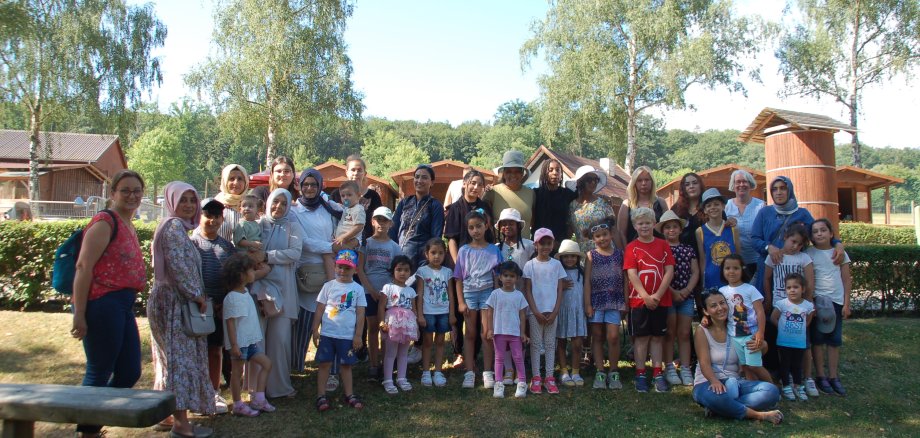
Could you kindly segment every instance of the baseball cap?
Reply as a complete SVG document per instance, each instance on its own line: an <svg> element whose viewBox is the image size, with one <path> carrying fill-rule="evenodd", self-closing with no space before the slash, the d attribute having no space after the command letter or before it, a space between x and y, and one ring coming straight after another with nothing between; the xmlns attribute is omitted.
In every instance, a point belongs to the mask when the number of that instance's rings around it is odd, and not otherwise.
<svg viewBox="0 0 920 438"><path fill-rule="evenodd" d="M534 242L538 242L544 238L548 237L551 239L555 240L555 238L552 231L546 228L541 228L537 230L536 231L534 235Z"/></svg>
<svg viewBox="0 0 920 438"><path fill-rule="evenodd" d="M202 200L200 204L202 211L212 214L221 214L225 208L223 204L219 201L214 198L210 197Z"/></svg>
<svg viewBox="0 0 920 438"><path fill-rule="evenodd" d="M349 250L347 249L339 251L337 255L335 260L335 264L348 266L352 268L356 268L358 258L357 253L353 250Z"/></svg>
<svg viewBox="0 0 920 438"><path fill-rule="evenodd" d="M392 210L384 206L376 208L373 212L372 217L383 217L389 220L393 220L393 214Z"/></svg>
<svg viewBox="0 0 920 438"><path fill-rule="evenodd" d="M818 331L822 333L832 333L836 327L836 314L833 301L829 297L820 295L815 295L815 302L817 325Z"/></svg>

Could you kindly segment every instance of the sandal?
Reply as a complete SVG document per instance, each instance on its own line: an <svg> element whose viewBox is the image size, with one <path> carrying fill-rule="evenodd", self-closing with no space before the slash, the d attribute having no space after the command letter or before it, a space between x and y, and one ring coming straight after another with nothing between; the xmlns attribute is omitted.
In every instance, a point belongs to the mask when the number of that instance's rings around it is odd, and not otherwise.
<svg viewBox="0 0 920 438"><path fill-rule="evenodd" d="M323 412L329 410L331 407L329 401L326 396L318 396L315 403L318 412Z"/></svg>
<svg viewBox="0 0 920 438"><path fill-rule="evenodd" d="M352 394L345 397L345 402L353 408L360 410L364 408L364 404L356 394Z"/></svg>

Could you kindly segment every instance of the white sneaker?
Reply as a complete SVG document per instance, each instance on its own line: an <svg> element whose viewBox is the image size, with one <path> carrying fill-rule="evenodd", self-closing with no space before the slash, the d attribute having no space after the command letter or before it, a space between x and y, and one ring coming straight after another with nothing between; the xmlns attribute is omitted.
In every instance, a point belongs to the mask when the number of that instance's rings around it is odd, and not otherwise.
<svg viewBox="0 0 920 438"><path fill-rule="evenodd" d="M504 386L502 382L494 382L493 388L493 397L496 398L504 398Z"/></svg>
<svg viewBox="0 0 920 438"><path fill-rule="evenodd" d="M504 372L503 380L503 384L505 385L509 385L509 386L514 384L513 375L513 371L508 370Z"/></svg>
<svg viewBox="0 0 920 438"><path fill-rule="evenodd" d="M426 371L422 373L421 380L421 384L424 386L428 386L428 387L432 386L433 383L431 373L430 371Z"/></svg>
<svg viewBox="0 0 920 438"><path fill-rule="evenodd" d="M495 377L493 371L485 371L482 373L483 381L483 387L486 389L493 389L495 382Z"/></svg>
<svg viewBox="0 0 920 438"><path fill-rule="evenodd" d="M462 383L462 388L474 388L475 384L475 372L471 371L467 371L464 375L464 379Z"/></svg>
<svg viewBox="0 0 920 438"><path fill-rule="evenodd" d="M672 386L677 385L682 385L682 380L678 374L676 369L673 364L668 364L665 371L665 378L668 383Z"/></svg>
<svg viewBox="0 0 920 438"><path fill-rule="evenodd" d="M806 394L806 390L802 385L798 385L794 387L794 389L795 393L799 401L803 401L803 402L808 400L808 395Z"/></svg>
<svg viewBox="0 0 920 438"><path fill-rule="evenodd" d="M228 413L228 405L226 400L219 394L215 393L214 400L216 410L216 414L224 414Z"/></svg>
<svg viewBox="0 0 920 438"><path fill-rule="evenodd" d="M680 370L680 377L682 385L687 386L693 386L694 378L693 374L688 367L684 367L682 366Z"/></svg>
<svg viewBox="0 0 920 438"><path fill-rule="evenodd" d="M408 379L402 378L404 379L397 379L396 382L397 385L401 391L410 391L412 390L412 386Z"/></svg>
<svg viewBox="0 0 920 438"><path fill-rule="evenodd" d="M410 346L407 357L407 364L415 364L421 361L422 357L422 354L420 350L414 346Z"/></svg>
<svg viewBox="0 0 920 438"><path fill-rule="evenodd" d="M522 398L526 397L528 388L527 383L524 381L519 381L517 384L515 393L515 397L518 398Z"/></svg>
<svg viewBox="0 0 920 438"><path fill-rule="evenodd" d="M434 373L433 380L434 385L438 387L443 387L447 384L447 380L443 373L439 371L435 371Z"/></svg>
<svg viewBox="0 0 920 438"><path fill-rule="evenodd" d="M806 378L804 381L805 392L807 396L814 397L818 397L820 393L819 392L816 386L814 378Z"/></svg>

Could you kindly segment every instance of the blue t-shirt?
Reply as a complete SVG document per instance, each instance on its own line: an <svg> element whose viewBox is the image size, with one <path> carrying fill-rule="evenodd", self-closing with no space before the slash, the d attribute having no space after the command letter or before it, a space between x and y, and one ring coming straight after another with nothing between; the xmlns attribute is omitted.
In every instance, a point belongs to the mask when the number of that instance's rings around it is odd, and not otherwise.
<svg viewBox="0 0 920 438"><path fill-rule="evenodd" d="M206 238L196 229L191 238L192 243L196 246L200 254L202 263L201 269L204 292L214 299L216 303L222 303L224 298L227 294L223 280L222 267L223 262L235 252L235 248L231 242L219 236L212 240Z"/></svg>
<svg viewBox="0 0 920 438"><path fill-rule="evenodd" d="M493 278L494 269L501 263L502 259L501 253L498 247L493 245L487 245L482 248L475 248L469 245L465 245L459 249L453 276L457 279L462 282L464 292L469 292L486 290L490 290L494 289Z"/></svg>
<svg viewBox="0 0 920 438"><path fill-rule="evenodd" d="M806 348L806 335L808 315L814 312L814 305L810 302L804 299L800 304L795 304L786 299L776 302L774 308L780 312L777 324L778 333L777 338L777 345L790 348L798 348L802 349Z"/></svg>

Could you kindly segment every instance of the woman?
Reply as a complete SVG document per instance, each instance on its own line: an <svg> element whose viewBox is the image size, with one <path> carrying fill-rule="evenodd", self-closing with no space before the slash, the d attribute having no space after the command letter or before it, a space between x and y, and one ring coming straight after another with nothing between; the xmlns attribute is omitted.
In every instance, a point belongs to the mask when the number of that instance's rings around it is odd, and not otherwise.
<svg viewBox="0 0 920 438"><path fill-rule="evenodd" d="M273 364L265 389L266 396L272 398L294 396L296 392L291 384L290 375L290 366L292 359L292 327L298 316L299 305L295 271L302 252L302 228L296 220L289 220L288 212L291 204L291 194L286 189L276 188L269 194L266 205L266 213L261 220L262 228L262 241L271 270L265 278L278 285L282 295L280 313L268 319L264 334L265 352Z"/></svg>
<svg viewBox="0 0 920 438"><path fill-rule="evenodd" d="M576 172L574 180L566 182L566 186L570 189L574 189L577 194L577 199L571 202L568 211L573 232L582 252L586 253L594 249L594 243L590 232L590 228L604 218L614 216L614 209L607 200L596 195L605 186L607 181L606 174L595 169L591 166L582 166ZM615 233L614 241L618 248L624 248L622 243ZM572 235L572 232L567 232L563 235Z"/></svg>
<svg viewBox="0 0 920 438"><path fill-rule="evenodd" d="M349 155L346 160L346 171L345 175L347 179L357 182L359 186L361 195L360 202L365 211L366 219L362 236L364 242L373 234L374 230L372 225L371 216L374 210L383 205L380 195L373 189L368 186L367 175L367 167L365 161L358 155ZM341 203L341 199L337 188L330 196L336 203Z"/></svg>
<svg viewBox="0 0 920 438"><path fill-rule="evenodd" d="M444 236L448 239L448 247L450 259L445 261L447 265L452 267L460 247L468 243L471 239L465 221L466 216L470 211L481 208L489 218L494 221L491 208L481 197L485 188L485 178L483 174L475 169L472 169L464 175L461 196L447 207ZM491 227L486 232L486 241L494 244L494 237Z"/></svg>
<svg viewBox="0 0 920 438"><path fill-rule="evenodd" d="M735 193L736 197L728 200L725 209L725 213L730 220L734 220L741 238L742 250L741 254L751 278L755 277L758 261L761 257L752 242L752 229L755 218L765 204L763 200L753 197L752 192L757 186L754 178L747 170L737 169L731 175L728 190Z"/></svg>
<svg viewBox="0 0 920 438"><path fill-rule="evenodd" d="M646 166L639 166L632 174L627 189L628 199L620 207L617 217L617 226L624 240L624 244L628 244L637 238L638 234L632 224L630 217L630 210L641 207L649 207L655 212L656 223L668 208L666 201L656 195L656 185L652 175L651 169Z"/></svg>
<svg viewBox="0 0 920 438"><path fill-rule="evenodd" d="M687 173L681 179L679 187L679 197L672 209L680 218L687 221L687 225L681 233L680 238L681 243L688 245L697 250L696 230L706 221L705 215L702 210L702 194L706 189L702 178L695 173Z"/></svg>
<svg viewBox="0 0 920 438"><path fill-rule="evenodd" d="M435 176L433 168L428 164L418 165L414 173L414 182L415 194L401 199L394 214L392 227L389 232L391 239L398 243L404 254L412 259L415 266L419 266L424 259L424 245L430 238L440 238L444 228L444 209L442 203L431 196L430 192Z"/></svg>
<svg viewBox="0 0 920 438"><path fill-rule="evenodd" d="M710 290L702 294L704 306L703 311L710 321L708 327L699 326L694 336L695 349L698 360L692 393L693 399L710 413L724 417L768 421L774 424L781 424L784 415L778 410L767 410L776 406L780 398L780 393L776 386L768 382L745 380L741 375L738 357L728 337L727 325L729 309L724 296L716 290ZM767 345L763 342L762 349L766 349Z"/></svg>
<svg viewBox="0 0 920 438"><path fill-rule="evenodd" d="M82 386L107 386L121 388L132 388L141 375L140 339L133 308L137 293L146 287L146 270L137 235L132 220L144 194L144 182L140 175L130 170L122 170L113 176L109 189L113 216L106 212L97 213L84 229L82 245L76 265L72 300L73 310L72 336L83 341L87 362ZM101 425L79 425L76 431L85 437L100 436Z"/></svg>
<svg viewBox="0 0 920 438"><path fill-rule="evenodd" d="M294 164L291 158L284 156L278 156L271 162L269 180L268 186L263 186L253 189L252 193L266 201L270 193L279 188L285 188L295 200L299 195L295 182L296 172Z"/></svg>
<svg viewBox="0 0 920 438"><path fill-rule="evenodd" d="M512 150L505 153L503 157L503 164L495 170L501 175L500 184L496 185L485 195L484 200L490 205L493 212L500 212L507 208L515 208L520 214L524 221L521 238L530 238L533 221L533 207L535 200L534 190L522 184L529 173L524 163L524 157L521 152Z"/></svg>
<svg viewBox="0 0 920 438"><path fill-rule="evenodd" d="M155 284L147 302L147 314L150 327L155 376L154 389L174 392L176 396L176 409L173 413L172 435L177 436L211 436L211 430L190 424L187 415L188 409L206 416L215 413L215 393L208 375L206 337L188 337L183 328L180 308L187 301L195 302L203 313L207 307L206 295L203 290L200 255L187 234L199 224L201 213L197 191L187 183L175 181L167 184L164 189L164 200L168 217L161 221L155 231L152 246Z"/></svg>
<svg viewBox="0 0 920 438"><path fill-rule="evenodd" d="M576 199L577 193L563 185L563 169L561 163L555 159L548 159L542 167L539 182L539 186L535 191L535 199L533 209L533 220L532 229L546 228L551 230L556 237L554 250L558 248L562 240L571 236L569 215L559 213L567 210L572 202Z"/></svg>
<svg viewBox="0 0 920 438"><path fill-rule="evenodd" d="M240 205L242 197L249 188L249 176L245 168L237 164L231 164L224 167L221 173L220 193L215 196L215 199L224 205L223 216L223 222L218 232L219 236L231 242L233 241L232 233L234 226L238 223L241 217L240 209Z"/></svg>

